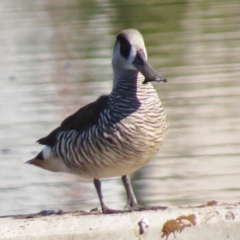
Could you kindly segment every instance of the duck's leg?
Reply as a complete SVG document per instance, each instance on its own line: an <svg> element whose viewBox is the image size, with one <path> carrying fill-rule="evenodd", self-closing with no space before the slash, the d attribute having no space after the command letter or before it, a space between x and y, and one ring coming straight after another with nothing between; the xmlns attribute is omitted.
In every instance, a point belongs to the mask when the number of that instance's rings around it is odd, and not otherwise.
<svg viewBox="0 0 240 240"><path fill-rule="evenodd" d="M127 195L127 199L128 199L127 205L129 205L131 209L134 209L136 207L140 207L137 203L137 201L133 191L130 179L128 175L123 175L122 177L122 181L124 185Z"/></svg>
<svg viewBox="0 0 240 240"><path fill-rule="evenodd" d="M167 208L168 207L156 206L144 207L140 205L137 204L137 201L133 191L130 179L128 175L123 175L122 178L123 183L126 191L128 200L127 205L131 207L129 208L132 210L140 211L145 210L156 210L160 209L163 210Z"/></svg>
<svg viewBox="0 0 240 240"><path fill-rule="evenodd" d="M103 213L122 213L126 211L123 210L116 210L108 208L105 204L103 200L102 192L101 188L101 184L100 180L95 178L94 181L94 185L96 189L98 195L102 210Z"/></svg>

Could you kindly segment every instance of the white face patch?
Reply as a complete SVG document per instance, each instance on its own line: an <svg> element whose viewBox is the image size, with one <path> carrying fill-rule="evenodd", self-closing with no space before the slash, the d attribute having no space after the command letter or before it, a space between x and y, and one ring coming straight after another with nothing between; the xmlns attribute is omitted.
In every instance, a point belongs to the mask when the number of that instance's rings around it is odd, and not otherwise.
<svg viewBox="0 0 240 240"><path fill-rule="evenodd" d="M139 52L143 52L145 56L146 60L147 59L147 55L146 50L144 44L145 43L142 43L144 47L145 48L141 49L135 46L131 46L131 50L129 56L127 60L129 67L130 65L132 69L138 70L133 64L134 61L138 53Z"/></svg>
<svg viewBox="0 0 240 240"><path fill-rule="evenodd" d="M127 61L128 61L129 64L132 65L132 63L134 60L136 56L137 52L135 47L133 46L132 45L131 50L129 56Z"/></svg>

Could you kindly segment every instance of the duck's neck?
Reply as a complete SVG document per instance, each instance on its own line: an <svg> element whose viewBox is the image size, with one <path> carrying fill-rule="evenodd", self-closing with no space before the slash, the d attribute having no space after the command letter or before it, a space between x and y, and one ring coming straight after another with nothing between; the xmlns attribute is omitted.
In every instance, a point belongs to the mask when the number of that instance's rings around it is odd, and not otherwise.
<svg viewBox="0 0 240 240"><path fill-rule="evenodd" d="M133 111L137 110L148 97L152 94L156 94L156 93L151 83L144 84L142 83L144 80L144 76L140 73L136 71L129 71L129 70L125 72L123 70L120 74L115 74L112 92L111 93L109 97L110 99L110 103L114 105L114 107L118 107L124 109L124 111L132 112Z"/></svg>
<svg viewBox="0 0 240 240"><path fill-rule="evenodd" d="M136 71L126 70L128 71L121 71L121 73L114 73L114 75L113 88L111 93L111 97L118 96L122 96L128 98L132 98L138 96L139 94L142 90L152 88L152 84L143 84L144 78L144 77L140 72Z"/></svg>

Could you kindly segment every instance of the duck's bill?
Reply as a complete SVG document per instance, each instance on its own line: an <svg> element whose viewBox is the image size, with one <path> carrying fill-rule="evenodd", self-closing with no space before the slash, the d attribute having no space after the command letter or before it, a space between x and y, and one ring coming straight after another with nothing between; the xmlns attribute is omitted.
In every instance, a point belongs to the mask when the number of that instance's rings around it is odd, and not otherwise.
<svg viewBox="0 0 240 240"><path fill-rule="evenodd" d="M167 82L167 79L164 77L153 68L147 61L144 53L139 51L136 56L133 62L134 67L135 67L142 73L145 78L145 79L143 82L143 84L154 81L159 82L164 81L162 82Z"/></svg>

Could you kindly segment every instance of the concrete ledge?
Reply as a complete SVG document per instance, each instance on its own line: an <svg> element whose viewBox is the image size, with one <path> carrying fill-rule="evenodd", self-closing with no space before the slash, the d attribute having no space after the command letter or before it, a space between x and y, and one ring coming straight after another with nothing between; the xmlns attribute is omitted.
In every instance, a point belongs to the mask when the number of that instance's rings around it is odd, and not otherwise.
<svg viewBox="0 0 240 240"><path fill-rule="evenodd" d="M59 212L48 216L41 216L37 214L2 217L0 219L0 239L26 240L33 239L41 240L52 239L60 240L67 239L75 239L88 240L92 239L103 240L121 240L125 239L127 240L136 239L141 240L146 239L153 240L157 239L180 240L211 240L215 239L220 240L226 239L231 240L235 240L240 239L240 203L232 204L221 204L214 201L200 206L188 206L167 208L164 210L138 211L119 214L104 215L98 212L79 212L63 213Z"/></svg>

